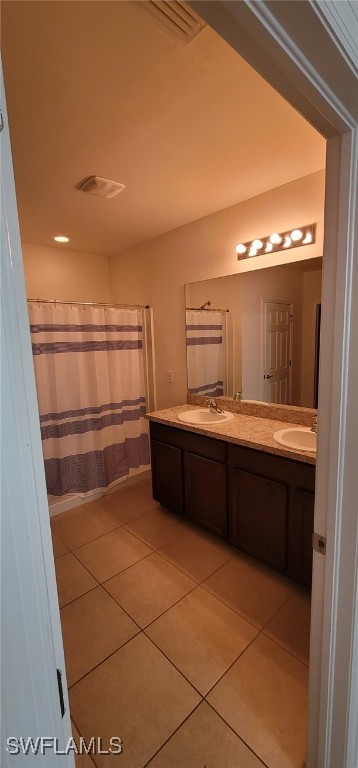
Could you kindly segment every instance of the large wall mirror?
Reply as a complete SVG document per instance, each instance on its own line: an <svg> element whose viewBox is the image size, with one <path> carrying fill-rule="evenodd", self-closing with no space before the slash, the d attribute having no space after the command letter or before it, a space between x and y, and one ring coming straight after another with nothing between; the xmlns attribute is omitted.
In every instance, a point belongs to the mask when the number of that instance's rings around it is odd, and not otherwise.
<svg viewBox="0 0 358 768"><path fill-rule="evenodd" d="M283 403L308 407L317 407L317 398L322 265L320 257L288 264L192 283L185 286L188 391L192 394L233 397L236 392L241 392L244 399Z"/></svg>

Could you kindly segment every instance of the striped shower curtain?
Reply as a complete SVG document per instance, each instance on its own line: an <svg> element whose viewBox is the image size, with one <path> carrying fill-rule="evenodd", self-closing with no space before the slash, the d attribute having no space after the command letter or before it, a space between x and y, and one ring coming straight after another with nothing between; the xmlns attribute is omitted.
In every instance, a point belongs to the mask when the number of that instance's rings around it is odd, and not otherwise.
<svg viewBox="0 0 358 768"><path fill-rule="evenodd" d="M187 309L186 314L186 335L188 379L188 394L194 394L212 396L219 396L224 394L224 365L223 342L223 313L219 311L191 310Z"/></svg>
<svg viewBox="0 0 358 768"><path fill-rule="evenodd" d="M148 428L144 417L146 410L142 341L142 310L93 306L29 303L29 314L47 487L49 494L59 496L70 493L84 494L97 489L104 489L129 474L130 469L149 464Z"/></svg>

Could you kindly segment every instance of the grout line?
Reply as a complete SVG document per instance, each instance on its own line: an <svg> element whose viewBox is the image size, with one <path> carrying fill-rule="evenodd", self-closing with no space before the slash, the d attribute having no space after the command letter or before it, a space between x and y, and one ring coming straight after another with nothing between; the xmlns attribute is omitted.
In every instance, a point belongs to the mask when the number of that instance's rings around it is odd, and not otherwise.
<svg viewBox="0 0 358 768"><path fill-rule="evenodd" d="M71 689L123 648L136 637L142 634L147 638L171 665L199 695L201 700L152 756L143 768L147 766L191 716L204 700L226 725L246 746L261 763L263 767L269 768L254 751L230 725L220 713L208 702L206 698L257 639L262 634L306 667L310 666L278 641L266 634L265 630L272 620L288 602L296 590L294 586L283 602L261 628L255 625L222 599L210 591L205 582L241 553L235 550L227 560L219 565L215 570L199 582L162 553L159 548L155 549L145 541L130 530L126 526L154 511L155 506L125 523L121 523L117 526L75 549L70 550L55 560L71 553L79 563L95 580L98 584L64 605L61 609L80 599L98 587L102 587L105 591L125 613L138 629L136 633L97 664L68 688ZM146 632L154 623L196 590L199 586L229 609L239 616L256 630L256 634L204 696L176 665ZM157 554L181 573L194 582L194 586L184 595L143 628L138 623L109 591L106 587L106 583L148 557L153 554ZM148 547L151 551L138 560L104 581L100 582L79 559L76 554L76 550L122 528ZM190 533L195 531L194 525L189 525L186 530ZM60 540L63 545L67 546L54 530L54 535ZM91 754L90 759L97 768L97 764ZM167 542L169 544L176 534L174 533L172 538ZM73 724L77 727L74 719Z"/></svg>
<svg viewBox="0 0 358 768"><path fill-rule="evenodd" d="M185 571L181 568L175 563L163 554L159 550L154 550L154 553L160 556L163 560L171 565L175 568L182 574L188 578L195 582L196 586L200 586L200 582L187 572ZM167 545L162 545L165 546Z"/></svg>
<svg viewBox="0 0 358 768"><path fill-rule="evenodd" d="M135 624L138 628L140 633L144 630L142 628L134 618L128 612L118 601L108 590L105 586L104 582L101 586L102 586L104 590L114 601L121 609Z"/></svg>
<svg viewBox="0 0 358 768"><path fill-rule="evenodd" d="M142 631L139 630L127 640L104 658L89 670L77 680L67 687L69 691L84 680L89 675L97 669L103 664L134 639L140 635Z"/></svg>
<svg viewBox="0 0 358 768"><path fill-rule="evenodd" d="M60 606L60 612L65 608L70 605L79 600L86 595L95 590L100 586L100 584L96 584L96 585L87 590L80 595L79 595L68 602Z"/></svg>
<svg viewBox="0 0 358 768"><path fill-rule="evenodd" d="M183 570L177 563L169 559L170 558L160 551L160 547L156 550L154 550L156 554L160 555L164 559L179 570L182 573L189 578L196 582L197 586L201 586L205 580L211 576L219 570L233 558L230 558L219 566L211 573L207 575L204 579L199 580L192 575L187 571ZM168 545L166 543L163 547ZM168 544L171 542L167 542Z"/></svg>
<svg viewBox="0 0 358 768"><path fill-rule="evenodd" d="M97 541L105 536L120 530L120 529L124 529L127 533L131 535L139 541L145 544L151 548L147 543L134 533L125 527L127 523L121 523L87 542L76 547L72 549L69 549L69 553L73 554L80 549ZM139 517L145 517L153 509L139 515ZM133 521L138 519L140 518L133 518ZM131 520L126 522L132 522Z"/></svg>
<svg viewBox="0 0 358 768"><path fill-rule="evenodd" d="M288 595L286 599L281 605L266 622L261 628L260 633L264 634L267 638L274 642L280 647L287 652L296 659L302 663L309 668L309 659L307 662L298 657L294 652L290 650L278 640L274 638L269 635L265 631L269 624L286 605L292 597L297 591L294 587L291 593Z"/></svg>
<svg viewBox="0 0 358 768"><path fill-rule="evenodd" d="M151 509L139 514L138 517L133 518L124 522L125 523L118 522L118 524L101 534L78 546L71 548L63 541L56 530L52 530L53 526L51 524L51 533L65 546L68 551L65 553L53 559L57 559L64 556L64 554L72 553L77 550L86 545L98 540L100 538L121 528L125 528L126 525L144 516L157 507L152 507ZM111 515L108 511L101 507L101 511L106 513L107 515ZM128 533L133 533L126 529ZM66 510L67 512L71 512L71 510ZM89 503L94 503L92 502L86 502Z"/></svg>
<svg viewBox="0 0 358 768"><path fill-rule="evenodd" d="M234 734L249 750L260 762L264 768L270 768L267 763L263 761L262 757L260 757L246 741L243 737L238 734L230 724L225 719L221 713L215 709L213 705L205 699L205 703L212 709L216 716L218 716L225 724Z"/></svg>
<svg viewBox="0 0 358 768"><path fill-rule="evenodd" d="M262 630L261 629L260 634L262 634L269 640L279 647L280 649L285 651L287 653L293 658L304 666L308 669L309 669L309 661L307 662L304 661L296 655L293 651L289 650L286 646L282 645L282 643L268 635Z"/></svg>
<svg viewBox="0 0 358 768"><path fill-rule="evenodd" d="M79 728L78 727L76 722L72 716L71 712L70 711L70 716L71 722L75 727L80 737L85 738L81 733ZM98 768L98 766L93 757L92 753L89 753L88 756L93 764L95 768ZM77 741L76 744L78 746ZM72 732L72 727L71 730Z"/></svg>
<svg viewBox="0 0 358 768"><path fill-rule="evenodd" d="M179 598L170 606L164 610L157 617L152 620L141 629L144 631L154 624L155 622L161 618L173 608L181 602L187 597L191 594L200 586L195 583L195 585L187 592Z"/></svg>
<svg viewBox="0 0 358 768"><path fill-rule="evenodd" d="M245 653L249 648L256 640L260 633L259 629L256 635L252 639L242 650L234 660L224 672L216 681L207 692L204 697L205 699L220 682L236 663Z"/></svg>
<svg viewBox="0 0 358 768"><path fill-rule="evenodd" d="M257 629L258 633L261 631L261 627L258 627L257 624L254 624L253 620L248 619L245 615L241 613L235 608L223 599L213 592L203 583L200 586L209 594L235 613L238 616L256 629Z"/></svg>
<svg viewBox="0 0 358 768"><path fill-rule="evenodd" d="M172 738L180 729L198 708L202 703L203 699L194 707L179 725L167 739L163 743L159 748L150 758L144 765L143 768L147 768L151 761L160 753L162 749Z"/></svg>
<svg viewBox="0 0 358 768"><path fill-rule="evenodd" d="M145 630L142 630L142 632L146 638L147 638L175 669L186 681L195 691L201 698L203 700L205 695L199 691L193 683L183 672L173 661L157 644L151 637L147 635Z"/></svg>

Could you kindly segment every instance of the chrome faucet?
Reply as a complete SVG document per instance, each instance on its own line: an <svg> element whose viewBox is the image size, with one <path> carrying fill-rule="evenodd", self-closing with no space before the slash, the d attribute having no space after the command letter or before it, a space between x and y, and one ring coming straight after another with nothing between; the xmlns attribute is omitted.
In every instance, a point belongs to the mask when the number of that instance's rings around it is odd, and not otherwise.
<svg viewBox="0 0 358 768"><path fill-rule="evenodd" d="M317 433L317 415L314 415L313 420L312 427L311 425L310 431L316 433Z"/></svg>
<svg viewBox="0 0 358 768"><path fill-rule="evenodd" d="M212 413L223 413L224 411L218 406L217 402L214 398L210 398L209 401L208 405L209 409Z"/></svg>

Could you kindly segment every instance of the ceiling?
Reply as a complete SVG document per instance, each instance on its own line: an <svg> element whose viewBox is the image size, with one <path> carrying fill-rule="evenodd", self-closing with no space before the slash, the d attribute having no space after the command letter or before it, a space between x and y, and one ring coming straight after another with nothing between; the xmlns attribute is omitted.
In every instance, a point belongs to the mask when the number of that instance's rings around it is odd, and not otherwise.
<svg viewBox="0 0 358 768"><path fill-rule="evenodd" d="M211 213L321 169L325 167L325 140L207 25L193 40L184 41L172 35L148 9L148 2L46 1L2 2L2 53L22 240L49 246L53 234L64 233L71 235L71 249L111 255ZM127 185L117 197L105 199L82 193L75 186L92 173Z"/></svg>

